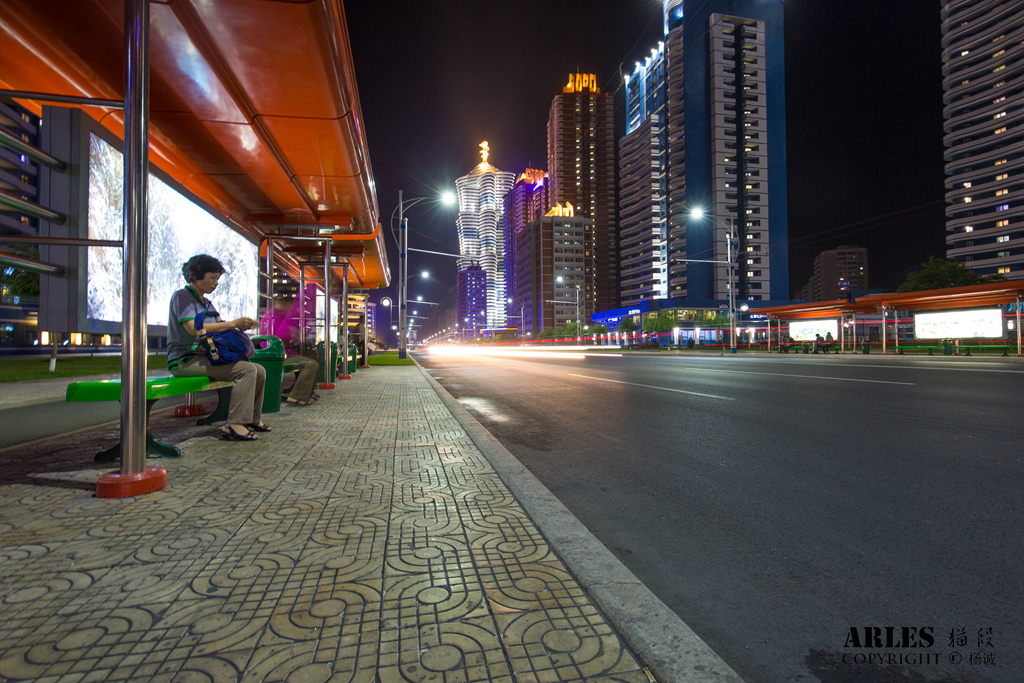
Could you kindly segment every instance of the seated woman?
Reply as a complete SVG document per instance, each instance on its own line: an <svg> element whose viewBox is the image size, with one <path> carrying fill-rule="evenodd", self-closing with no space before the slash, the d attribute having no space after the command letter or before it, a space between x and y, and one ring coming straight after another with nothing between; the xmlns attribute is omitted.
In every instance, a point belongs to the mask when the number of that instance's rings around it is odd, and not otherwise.
<svg viewBox="0 0 1024 683"><path fill-rule="evenodd" d="M216 289L221 276L225 271L219 260L209 255L197 255L188 260L182 267L182 274L188 286L172 294L168 322L167 362L171 374L178 377L189 376L205 376L218 381L229 381L233 382L227 420L221 431L224 439L251 442L257 438L251 431L268 432L272 430L261 421L265 379L264 367L246 361L222 365L212 365L205 345L198 342L194 320L199 313L206 311L206 322L202 329L211 334L235 328L243 331L256 326L254 319L244 317L229 321L222 321L214 306L206 297Z"/></svg>
<svg viewBox="0 0 1024 683"><path fill-rule="evenodd" d="M314 385L319 367L317 361L302 355L300 347L301 335L296 302L293 296L280 294L275 297L273 305L264 315L260 323L260 334L276 336L282 340L286 355L285 361L299 368L297 377L286 400L287 403L298 406L307 406L315 400Z"/></svg>

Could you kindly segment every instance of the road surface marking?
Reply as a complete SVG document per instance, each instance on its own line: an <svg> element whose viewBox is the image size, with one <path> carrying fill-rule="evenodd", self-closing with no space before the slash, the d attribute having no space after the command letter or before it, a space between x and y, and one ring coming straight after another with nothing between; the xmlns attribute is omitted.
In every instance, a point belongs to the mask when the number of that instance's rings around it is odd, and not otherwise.
<svg viewBox="0 0 1024 683"><path fill-rule="evenodd" d="M845 381L869 383L877 383L894 385L915 386L917 383L878 380L815 376L789 374L785 373L776 373L756 372L733 370L714 368L700 368L701 371L721 372L739 374L759 375L772 376L795 378L803 378L827 380L838 381ZM683 368L686 370L699 370L696 368Z"/></svg>
<svg viewBox="0 0 1024 683"><path fill-rule="evenodd" d="M586 376L569 373L569 376L571 376L600 381L604 381L660 390L699 396L725 400L737 400L734 398L726 397L715 395L697 392L676 389L636 383Z"/></svg>

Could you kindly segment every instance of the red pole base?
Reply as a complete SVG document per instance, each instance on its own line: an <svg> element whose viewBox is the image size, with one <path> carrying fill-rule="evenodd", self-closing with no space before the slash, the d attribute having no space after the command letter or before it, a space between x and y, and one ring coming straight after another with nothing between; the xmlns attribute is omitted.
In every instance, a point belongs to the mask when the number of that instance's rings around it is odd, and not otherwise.
<svg viewBox="0 0 1024 683"><path fill-rule="evenodd" d="M363 365L359 365L360 369L369 369L371 366L365 364Z"/></svg>
<svg viewBox="0 0 1024 683"><path fill-rule="evenodd" d="M343 375L339 375L336 379L341 380L351 380L353 376L346 374L341 374Z"/></svg>
<svg viewBox="0 0 1024 683"><path fill-rule="evenodd" d="M178 417L193 416L204 415L206 412L205 406L199 405L183 405L175 407L175 416Z"/></svg>
<svg viewBox="0 0 1024 683"><path fill-rule="evenodd" d="M318 388L322 390L332 390L336 388L336 383L325 383L327 382L319 384Z"/></svg>
<svg viewBox="0 0 1024 683"><path fill-rule="evenodd" d="M97 483L96 498L123 498L141 495L159 490L167 486L167 474L164 468L157 466L147 466L143 471L125 475L120 472L110 472L101 476Z"/></svg>

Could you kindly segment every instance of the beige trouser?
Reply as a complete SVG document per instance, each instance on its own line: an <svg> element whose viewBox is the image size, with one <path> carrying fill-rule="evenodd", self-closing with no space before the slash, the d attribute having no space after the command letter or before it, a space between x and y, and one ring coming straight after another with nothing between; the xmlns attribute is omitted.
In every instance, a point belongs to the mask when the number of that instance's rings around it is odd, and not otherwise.
<svg viewBox="0 0 1024 683"><path fill-rule="evenodd" d="M317 375L319 364L314 360L310 358L298 355L288 355L285 360L286 363L292 363L299 366L298 375L287 398L302 401L308 400L312 392Z"/></svg>
<svg viewBox="0 0 1024 683"><path fill-rule="evenodd" d="M171 370L171 374L177 377L192 376L205 376L217 381L229 381L233 383L230 397L229 412L226 422L230 424L257 424L261 422L262 405L264 396L265 370L262 366L246 361L223 365L212 365L208 356L198 355L190 358L187 363Z"/></svg>

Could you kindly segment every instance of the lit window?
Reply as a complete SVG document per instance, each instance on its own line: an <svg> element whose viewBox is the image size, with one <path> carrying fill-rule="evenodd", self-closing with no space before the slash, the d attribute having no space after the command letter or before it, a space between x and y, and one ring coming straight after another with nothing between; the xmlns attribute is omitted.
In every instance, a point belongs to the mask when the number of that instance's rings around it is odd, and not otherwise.
<svg viewBox="0 0 1024 683"><path fill-rule="evenodd" d="M1007 194L1008 194L1009 190L1005 188L997 191L995 192L996 196L1001 196Z"/></svg>
<svg viewBox="0 0 1024 683"><path fill-rule="evenodd" d="M970 203L972 200L972 198L970 197L965 197L964 199L964 203Z"/></svg>
<svg viewBox="0 0 1024 683"><path fill-rule="evenodd" d="M997 239L997 243L1002 243L1007 242L1011 239L1008 235L1004 235L1002 236L998 236Z"/></svg>
<svg viewBox="0 0 1024 683"><path fill-rule="evenodd" d="M1001 86L1005 85L1005 81L1001 81L993 85L994 88L1002 87Z"/></svg>
<svg viewBox="0 0 1024 683"><path fill-rule="evenodd" d="M999 66L994 69L993 68L993 73L995 73L1001 70L1005 69L1005 65L999 65Z"/></svg>
<svg viewBox="0 0 1024 683"><path fill-rule="evenodd" d="M994 119L997 119L1001 117L1005 117L1006 115L1006 111L1003 111L993 116Z"/></svg>
<svg viewBox="0 0 1024 683"><path fill-rule="evenodd" d="M972 183L970 182L964 182L963 184L965 188L969 188L972 187Z"/></svg>
<svg viewBox="0 0 1024 683"><path fill-rule="evenodd" d="M1003 158L1005 159L998 160L994 162L994 165L999 165L1007 163L1007 159Z"/></svg>
<svg viewBox="0 0 1024 683"><path fill-rule="evenodd" d="M1001 205L997 206L997 211L1004 211L1009 209L1009 205L1007 204L1003 204L1005 205Z"/></svg>
<svg viewBox="0 0 1024 683"><path fill-rule="evenodd" d="M1008 178L1008 173L1003 173L1005 174L997 175L995 179L997 181L1002 180Z"/></svg>
<svg viewBox="0 0 1024 683"><path fill-rule="evenodd" d="M999 267L996 271L1000 274L1007 274L1010 272L1010 268L1007 266L1003 266L1005 267Z"/></svg>
<svg viewBox="0 0 1024 683"><path fill-rule="evenodd" d="M1001 50L992 55L993 58L995 58L1003 54L1004 54L1005 50Z"/></svg>
<svg viewBox="0 0 1024 683"><path fill-rule="evenodd" d="M1006 131L1008 129L1004 126L994 131L994 134L999 134Z"/></svg>
<svg viewBox="0 0 1024 683"><path fill-rule="evenodd" d="M964 232L967 233L973 232L974 230L973 226L967 226L964 228Z"/></svg>
<svg viewBox="0 0 1024 683"><path fill-rule="evenodd" d="M993 99L993 104L997 104L1003 101L1005 101L1005 96L1001 96L1001 97L994 100Z"/></svg>
<svg viewBox="0 0 1024 683"><path fill-rule="evenodd" d="M970 83L970 80L968 79L962 81L962 85L966 85Z"/></svg>
<svg viewBox="0 0 1024 683"><path fill-rule="evenodd" d="M997 221L996 226L997 227L1004 227L1009 225L1009 221L1008 219L1004 219L1004 220Z"/></svg>
<svg viewBox="0 0 1024 683"><path fill-rule="evenodd" d="M964 50L961 52L961 56L966 56L969 54L969 50Z"/></svg>

